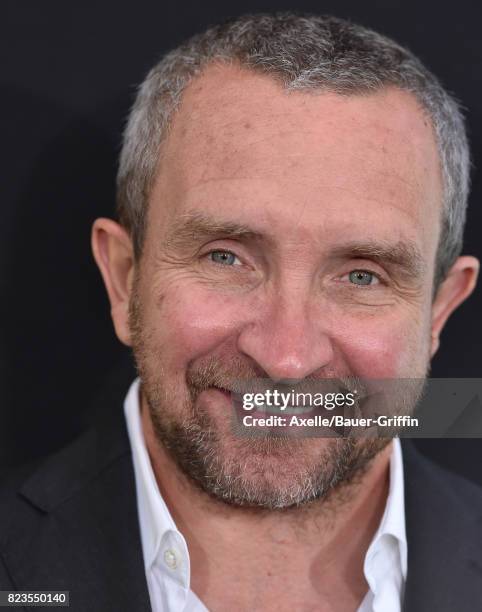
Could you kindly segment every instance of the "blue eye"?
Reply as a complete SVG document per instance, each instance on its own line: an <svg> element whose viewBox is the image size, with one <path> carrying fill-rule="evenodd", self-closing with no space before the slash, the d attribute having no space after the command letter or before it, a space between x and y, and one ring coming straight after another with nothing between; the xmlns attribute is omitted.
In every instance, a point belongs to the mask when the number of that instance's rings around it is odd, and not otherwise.
<svg viewBox="0 0 482 612"><path fill-rule="evenodd" d="M228 251L219 250L217 251L212 251L209 255L212 261L216 263L228 266L232 266L238 258L234 254Z"/></svg>
<svg viewBox="0 0 482 612"><path fill-rule="evenodd" d="M350 282L356 285L362 286L366 286L379 283L377 277L373 273L363 270L354 270L349 273L349 278Z"/></svg>

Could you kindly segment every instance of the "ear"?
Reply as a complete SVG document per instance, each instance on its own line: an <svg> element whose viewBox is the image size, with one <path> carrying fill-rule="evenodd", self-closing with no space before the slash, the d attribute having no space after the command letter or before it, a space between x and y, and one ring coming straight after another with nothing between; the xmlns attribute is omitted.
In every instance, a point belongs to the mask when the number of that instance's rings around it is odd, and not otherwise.
<svg viewBox="0 0 482 612"><path fill-rule="evenodd" d="M91 242L94 258L100 270L108 295L111 307L111 314L116 334L120 341L128 346L131 345L128 321L129 303L134 272L134 259L132 241L124 228L112 220L104 218L99 218L93 223Z"/></svg>
<svg viewBox="0 0 482 612"><path fill-rule="evenodd" d="M432 306L432 334L431 357L435 354L438 349L440 342L440 334L445 324L449 317L460 304L468 298L475 288L479 269L479 262L475 257L467 256L463 256L458 258L439 288Z"/></svg>

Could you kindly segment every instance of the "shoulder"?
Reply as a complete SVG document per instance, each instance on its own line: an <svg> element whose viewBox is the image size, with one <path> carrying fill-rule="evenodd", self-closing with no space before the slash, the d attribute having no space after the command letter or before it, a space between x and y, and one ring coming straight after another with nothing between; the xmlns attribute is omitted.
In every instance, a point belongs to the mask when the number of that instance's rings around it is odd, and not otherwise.
<svg viewBox="0 0 482 612"><path fill-rule="evenodd" d="M125 355L117 364L96 392L85 412L89 415L84 421L90 424L62 448L41 458L19 467L11 468L0 468L0 516L5 505L21 498L23 492L31 494L45 505L53 505L74 492L117 458L131 451L124 418L123 405L127 392L136 376L132 360ZM0 531L3 524L0 519Z"/></svg>
<svg viewBox="0 0 482 612"><path fill-rule="evenodd" d="M19 528L35 527L43 514L62 501L67 496L71 495L76 486L81 485L82 481L79 477L78 465L86 460L81 457L88 457L90 444L86 443L86 438L84 434L60 450L51 454L24 465L11 468L5 468L0 471L0 552L3 544L11 534L17 532Z"/></svg>
<svg viewBox="0 0 482 612"><path fill-rule="evenodd" d="M98 421L96 425L80 434L77 438L63 448L41 459L19 467L0 470L0 550L2 541L20 526L29 524L33 526L44 515L54 511L68 500L73 500L90 488L112 467L130 463L130 447L125 427L123 412L119 409L115 415L110 414Z"/></svg>
<svg viewBox="0 0 482 612"><path fill-rule="evenodd" d="M443 610L473 610L474 601L482 601L482 487L436 464L416 449L412 441L404 440L402 444L404 471L405 516L408 551L408 570L404 610Z"/></svg>
<svg viewBox="0 0 482 612"><path fill-rule="evenodd" d="M405 487L407 502L416 501L420 499L424 499L424 504L431 508L438 506L440 511L440 504L443 504L443 508L455 512L461 512L474 518L482 518L482 486L475 483L439 465L421 453L410 440L403 440L402 445Z"/></svg>
<svg viewBox="0 0 482 612"><path fill-rule="evenodd" d="M447 579L451 571L447 566L443 572L440 568L444 565L456 563L469 575L476 568L482 568L482 487L436 464L416 449L411 441L404 441L402 446L404 469L405 515L409 557L409 563L412 567L412 576L414 571L422 574L432 568L431 573L436 575L434 568L439 567L439 580ZM463 585L465 580L461 577L457 580ZM477 581L481 578L479 569L477 571Z"/></svg>
<svg viewBox="0 0 482 612"><path fill-rule="evenodd" d="M20 590L42 590L47 585L54 590L71 590L75 595L74 609L79 610L111 611L118 610L149 610L136 501L135 477L123 410L118 409L113 419L95 425L66 447L43 460L31 465L4 471L0 476L0 588L16 588Z"/></svg>

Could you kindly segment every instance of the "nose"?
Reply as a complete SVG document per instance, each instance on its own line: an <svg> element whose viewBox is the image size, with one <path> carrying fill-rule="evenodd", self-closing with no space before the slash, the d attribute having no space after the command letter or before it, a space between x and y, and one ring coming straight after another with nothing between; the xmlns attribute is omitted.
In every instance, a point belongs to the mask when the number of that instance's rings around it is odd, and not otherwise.
<svg viewBox="0 0 482 612"><path fill-rule="evenodd" d="M298 295L283 299L279 295L273 297L268 307L260 309L244 327L238 337L238 350L249 357L264 371L266 376L273 380L300 380L314 374L322 368L329 368L334 358L334 349L328 326L323 324L323 313L311 304L308 299L304 300Z"/></svg>

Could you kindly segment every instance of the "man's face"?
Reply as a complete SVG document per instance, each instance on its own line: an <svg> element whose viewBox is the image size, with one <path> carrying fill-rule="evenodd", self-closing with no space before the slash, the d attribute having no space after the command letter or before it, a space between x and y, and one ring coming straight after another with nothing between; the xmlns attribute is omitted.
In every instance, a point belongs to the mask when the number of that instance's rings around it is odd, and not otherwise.
<svg viewBox="0 0 482 612"><path fill-rule="evenodd" d="M440 223L442 191L439 163L432 127L411 95L392 88L369 95L344 97L331 93L287 92L272 79L233 67L212 67L187 89L162 152L159 172L150 197L144 252L137 273L131 308L132 341L155 432L182 469L207 491L229 502L279 508L321 496L340 481L347 480L385 445L381 442L323 439L253 441L231 433L231 405L227 393L235 380L262 377L276 380L350 377L377 378L424 377L429 363L433 274Z"/></svg>

